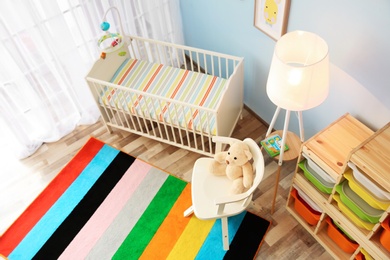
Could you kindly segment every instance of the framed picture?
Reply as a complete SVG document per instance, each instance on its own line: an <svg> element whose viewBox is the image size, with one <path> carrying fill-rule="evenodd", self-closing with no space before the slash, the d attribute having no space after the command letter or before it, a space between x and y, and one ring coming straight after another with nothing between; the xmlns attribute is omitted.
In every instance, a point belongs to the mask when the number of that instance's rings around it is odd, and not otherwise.
<svg viewBox="0 0 390 260"><path fill-rule="evenodd" d="M277 40L286 33L290 4L290 0L255 0L254 21L254 26L275 40Z"/></svg>

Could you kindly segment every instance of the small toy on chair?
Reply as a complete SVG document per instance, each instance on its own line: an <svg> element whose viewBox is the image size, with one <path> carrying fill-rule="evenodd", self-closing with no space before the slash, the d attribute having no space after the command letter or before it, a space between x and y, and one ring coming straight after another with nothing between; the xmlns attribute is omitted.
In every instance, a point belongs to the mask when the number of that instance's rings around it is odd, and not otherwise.
<svg viewBox="0 0 390 260"><path fill-rule="evenodd" d="M232 182L232 187L230 192L233 194L243 193L246 189L250 188L253 182L254 176L253 168L251 163L252 155L248 146L244 142L240 141L235 141L230 147L228 151L216 153L214 157L214 162L210 166L210 173L217 175L226 175Z"/></svg>

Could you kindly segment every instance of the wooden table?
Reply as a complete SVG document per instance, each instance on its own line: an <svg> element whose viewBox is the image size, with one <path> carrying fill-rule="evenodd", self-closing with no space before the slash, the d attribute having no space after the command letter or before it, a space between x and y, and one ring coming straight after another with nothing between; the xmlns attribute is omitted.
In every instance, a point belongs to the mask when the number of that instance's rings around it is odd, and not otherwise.
<svg viewBox="0 0 390 260"><path fill-rule="evenodd" d="M289 161L297 159L299 155L301 145L301 141L300 139L295 133L288 131L287 134L286 139L286 143L290 150L284 151L282 161ZM278 189L279 182L281 169L282 165L280 164L279 163L278 167L275 184L274 195L272 204L271 213L272 214L274 213L276 197ZM278 130L271 133L270 136L277 134L282 137L283 133L283 130ZM278 161L279 161L279 155L274 157L272 158Z"/></svg>

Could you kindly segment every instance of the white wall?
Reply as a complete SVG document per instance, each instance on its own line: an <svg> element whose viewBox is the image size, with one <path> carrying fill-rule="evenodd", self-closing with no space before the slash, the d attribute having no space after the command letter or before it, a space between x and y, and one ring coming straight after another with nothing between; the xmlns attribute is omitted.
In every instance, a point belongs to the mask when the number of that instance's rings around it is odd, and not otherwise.
<svg viewBox="0 0 390 260"><path fill-rule="evenodd" d="M311 31L321 36L329 45L331 66L330 91L327 100L318 107L303 113L306 139L313 135L344 114L348 112L366 124L375 131L390 121L390 0L346 0L342 1L332 0L291 0L290 14L288 24L288 31L301 30ZM245 84L244 103L269 123L276 107L267 97L265 87L275 41L253 26L254 6L254 0L180 0L186 45L204 48L244 57L245 61ZM297 120L292 116L289 128L298 134ZM275 128L283 128L283 114L281 114Z"/></svg>

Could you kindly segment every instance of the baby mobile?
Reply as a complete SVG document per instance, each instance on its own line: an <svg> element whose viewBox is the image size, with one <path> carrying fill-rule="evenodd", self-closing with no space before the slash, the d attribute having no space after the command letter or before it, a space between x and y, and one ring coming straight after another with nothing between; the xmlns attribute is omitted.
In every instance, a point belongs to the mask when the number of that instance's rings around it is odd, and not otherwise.
<svg viewBox="0 0 390 260"><path fill-rule="evenodd" d="M120 15L118 9L115 7L110 7L106 12L103 17L103 21L100 26L101 28L105 33L98 41L98 46L101 50L102 52L100 57L105 60L106 54L106 53L110 53L115 51L119 49L124 45L123 32L123 28L121 22ZM106 17L107 13L112 9L114 9L117 11L119 18L122 34L118 33L112 33L108 30L110 29L110 24L106 21ZM121 52L118 54L122 56L126 54L125 52Z"/></svg>

